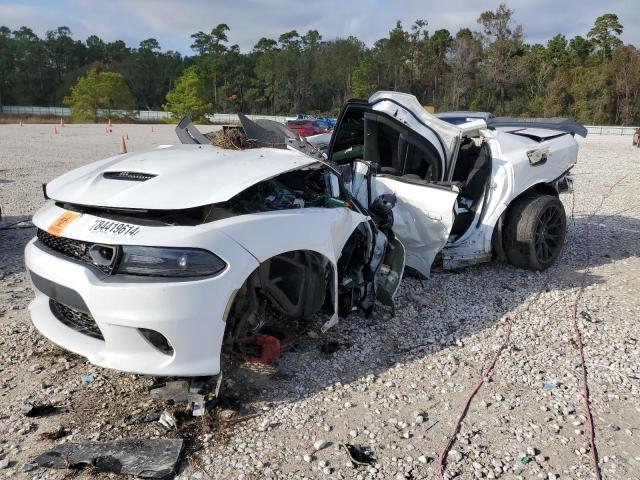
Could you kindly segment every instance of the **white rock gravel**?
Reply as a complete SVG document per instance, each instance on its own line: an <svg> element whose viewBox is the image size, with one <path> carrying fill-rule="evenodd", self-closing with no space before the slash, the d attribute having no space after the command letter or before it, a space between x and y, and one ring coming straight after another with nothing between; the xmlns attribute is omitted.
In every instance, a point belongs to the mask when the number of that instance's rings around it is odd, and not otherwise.
<svg viewBox="0 0 640 480"><path fill-rule="evenodd" d="M172 126L121 125L115 125L107 136L102 125L69 125L53 136L51 126L29 125L0 127L0 202L3 214L0 231L0 476L20 478L63 478L67 473L27 468L34 456L57 442L103 440L129 436L184 435L189 445L179 478L335 478L340 479L435 478L439 453L483 367L503 339L506 315L514 318L512 341L499 360L492 378L480 391L456 439L447 467L449 478L514 478L593 479L582 401L579 364L570 317L571 305L584 269L590 264L585 293L579 307L601 464L607 478L640 478L640 243L640 149L633 148L629 137L593 137L581 142L581 152L575 172L576 197L563 197L570 218L567 246L560 261L546 273L531 273L495 263L469 268L459 272L435 272L428 282L407 277L399 294L396 318L381 307L370 320L355 314L325 336L307 336L277 364L266 367L245 366L225 380L226 411L194 421L177 411L178 432L161 433L151 424L128 424L125 417L143 412L161 411L167 406L154 403L145 391L151 380L96 368L80 358L57 348L34 331L26 310L32 294L23 268L22 248L35 231L28 228L3 228L28 219L42 202L41 184L74 167L117 153L120 134L129 133L129 150L176 142ZM372 466L354 468L339 443L368 446L376 457ZM27 401L56 403L59 413L43 418L24 418L20 411ZM612 184L623 178L594 217L588 217ZM331 355L320 353L319 346L331 339L342 347ZM67 435L57 441L43 438L41 434L65 427ZM539 300L523 311L537 291L547 285ZM96 381L82 385L81 376L90 372ZM256 417L231 424L245 413L259 413ZM320 449L313 448L322 440L328 443Z"/></svg>

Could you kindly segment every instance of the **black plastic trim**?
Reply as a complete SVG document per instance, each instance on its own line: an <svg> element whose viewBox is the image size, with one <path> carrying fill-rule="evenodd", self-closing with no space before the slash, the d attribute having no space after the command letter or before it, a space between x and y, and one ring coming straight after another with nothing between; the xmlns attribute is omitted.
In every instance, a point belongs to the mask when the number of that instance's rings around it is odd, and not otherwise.
<svg viewBox="0 0 640 480"><path fill-rule="evenodd" d="M52 299L66 306L82 312L88 314L90 313L88 307L78 292L74 290L56 283L50 280L44 278L29 270L30 275L35 288L51 299Z"/></svg>
<svg viewBox="0 0 640 480"><path fill-rule="evenodd" d="M547 129L559 131L567 133L576 134L586 138L588 131L584 126L572 120L565 118L522 118L500 117L494 117L487 122L488 128L504 127L537 128Z"/></svg>

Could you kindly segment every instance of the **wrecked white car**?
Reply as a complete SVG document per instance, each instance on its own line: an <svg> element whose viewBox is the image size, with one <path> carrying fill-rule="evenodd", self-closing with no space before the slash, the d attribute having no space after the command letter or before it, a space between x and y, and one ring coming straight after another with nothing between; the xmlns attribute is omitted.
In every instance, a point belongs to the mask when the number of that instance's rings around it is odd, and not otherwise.
<svg viewBox="0 0 640 480"><path fill-rule="evenodd" d="M61 176L45 186L46 204L33 216L38 235L25 248L26 263L36 295L29 309L37 330L54 342L104 367L154 376L217 376L224 348L261 362L276 358L282 343L321 310L327 313L324 330L358 308L370 315L377 301L390 307L406 266L426 277L439 253L445 269L490 260L493 255L503 255L516 266L543 270L554 261L563 245L566 219L557 193L570 186L568 171L576 163L577 145L573 137L582 127L571 122L489 125L480 119L453 126L426 112L413 96L382 91L367 101L349 101L341 114L325 155L275 122L252 122L242 116L243 129L230 136L232 148L217 148L185 119L176 129L183 145L167 146L92 163Z"/></svg>
<svg viewBox="0 0 640 480"><path fill-rule="evenodd" d="M504 258L517 267L543 271L553 263L561 251L565 236L566 216L558 195L573 188L570 172L577 160L578 146L573 135L587 136L583 126L566 119L521 119L497 117L485 113L453 112L441 119L425 111L414 96L395 92L379 92L366 101L350 101L344 107L327 148L329 160L340 166L347 189L365 206L382 194L392 192L397 196L393 231L406 248L406 266L427 277L436 254L441 253L443 268L451 269L491 260L495 255Z"/></svg>

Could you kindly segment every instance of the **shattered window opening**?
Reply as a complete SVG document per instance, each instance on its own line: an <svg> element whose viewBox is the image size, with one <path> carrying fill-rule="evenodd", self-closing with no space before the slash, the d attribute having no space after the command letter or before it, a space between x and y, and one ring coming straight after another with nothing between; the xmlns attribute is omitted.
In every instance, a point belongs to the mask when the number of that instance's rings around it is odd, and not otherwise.
<svg viewBox="0 0 640 480"><path fill-rule="evenodd" d="M338 163L352 162L359 159L378 164L380 173L400 177L413 181L435 182L441 180L443 175L438 154L432 147L420 139L411 131L378 113L354 106L346 111L337 131L331 159Z"/></svg>

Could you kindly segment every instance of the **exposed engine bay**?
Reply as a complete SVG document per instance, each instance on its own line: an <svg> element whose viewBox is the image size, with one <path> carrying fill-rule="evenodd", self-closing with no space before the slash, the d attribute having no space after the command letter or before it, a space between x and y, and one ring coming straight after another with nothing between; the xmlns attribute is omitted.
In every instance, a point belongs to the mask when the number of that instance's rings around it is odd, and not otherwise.
<svg viewBox="0 0 640 480"><path fill-rule="evenodd" d="M316 208L344 206L345 203L331 196L330 174L326 167L321 165L285 173L271 179L254 185L227 202L211 205L204 213L203 221L208 222L239 215L272 211L318 207Z"/></svg>
<svg viewBox="0 0 640 480"><path fill-rule="evenodd" d="M395 195L387 193L375 199L367 210L353 197L345 198L339 187L337 172L323 161L309 167L284 173L250 187L226 202L210 205L203 213L203 222L210 222L241 215L273 211L309 208L350 208L367 215L371 220L357 226L345 244L337 263L337 272L333 272L331 263L314 251L297 251L287 252L265 261L252 274L237 294L229 315L225 345L227 351L256 362L266 362L278 357L280 350L291 346L297 336L308 329L314 315L322 312L328 315L345 317L359 308L368 316L372 314L376 300L393 307L393 295L401 279L404 261L404 249L392 232ZM204 136L212 145L227 149L253 148L266 145L277 146L276 139L286 138L290 145L322 160L322 154L295 134L270 121L254 122L241 115L242 128L230 127ZM198 141L202 140L194 126L187 122L181 123L184 139L186 131ZM337 292L337 313L334 309L334 292ZM337 273L337 288L333 283ZM351 191L351 183L345 187Z"/></svg>

